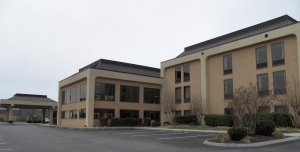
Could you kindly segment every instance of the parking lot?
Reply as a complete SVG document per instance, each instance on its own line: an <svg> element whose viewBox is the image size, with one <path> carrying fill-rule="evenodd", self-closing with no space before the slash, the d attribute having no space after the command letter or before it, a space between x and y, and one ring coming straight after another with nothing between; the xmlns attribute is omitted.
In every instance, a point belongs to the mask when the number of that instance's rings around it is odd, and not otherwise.
<svg viewBox="0 0 300 152"><path fill-rule="evenodd" d="M214 134L206 133L195 133L173 132L160 131L140 130L96 130L92 131L86 130L83 131L57 128L53 128L38 126L34 124L14 125L8 125L0 124L0 151L14 151L37 152L70 151L75 152L79 151L92 152L96 151L111 152L132 152L149 151L153 152L160 151L168 152L185 151L191 152L196 151L254 151L298 151L300 146L300 142L299 140L291 142L255 148L231 148L215 147L204 145L203 143L206 139L210 139L214 137Z"/></svg>

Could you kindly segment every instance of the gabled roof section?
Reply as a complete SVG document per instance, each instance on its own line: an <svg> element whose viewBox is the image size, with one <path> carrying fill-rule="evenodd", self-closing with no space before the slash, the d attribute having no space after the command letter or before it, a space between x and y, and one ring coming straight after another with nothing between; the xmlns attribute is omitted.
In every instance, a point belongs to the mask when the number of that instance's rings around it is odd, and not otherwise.
<svg viewBox="0 0 300 152"><path fill-rule="evenodd" d="M286 26L292 25L293 24L298 23L296 20L287 15L285 15L259 24L246 28L237 31L218 37L209 40L196 44L186 47L182 53L175 58L177 58L188 55L194 53L202 51L215 47L232 42L239 40L256 35L263 33L280 28Z"/></svg>
<svg viewBox="0 0 300 152"><path fill-rule="evenodd" d="M100 59L78 70L81 72L85 70L90 68L104 70L117 72L133 74L138 75L140 75L152 77L160 77L160 69L151 67L144 66L133 64L115 61L103 59Z"/></svg>
<svg viewBox="0 0 300 152"><path fill-rule="evenodd" d="M18 93L16 94L12 97L6 100L14 100L27 101L31 101L46 102L57 102L47 97L47 95L42 95L26 94L22 94Z"/></svg>

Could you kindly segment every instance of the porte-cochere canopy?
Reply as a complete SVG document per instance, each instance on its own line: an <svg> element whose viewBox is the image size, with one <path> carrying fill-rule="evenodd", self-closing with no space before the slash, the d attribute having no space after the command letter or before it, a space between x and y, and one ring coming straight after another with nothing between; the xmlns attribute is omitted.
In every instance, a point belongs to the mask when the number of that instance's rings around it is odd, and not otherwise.
<svg viewBox="0 0 300 152"><path fill-rule="evenodd" d="M13 108L26 108L39 109L43 109L43 117L45 117L45 110L48 109L49 111L50 116L49 119L49 123L52 124L53 122L53 109L56 108L57 108L58 104L57 102L47 97L47 95L43 95L27 94L23 94L17 93L12 97L8 99L1 99L0 102L0 107L6 107L7 110L6 111L8 116L8 120L13 120Z"/></svg>

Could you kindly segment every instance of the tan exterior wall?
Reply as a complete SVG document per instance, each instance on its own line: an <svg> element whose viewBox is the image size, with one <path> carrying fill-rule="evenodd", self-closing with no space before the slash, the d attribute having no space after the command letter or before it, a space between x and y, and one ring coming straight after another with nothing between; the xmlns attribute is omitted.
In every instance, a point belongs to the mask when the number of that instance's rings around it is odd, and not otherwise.
<svg viewBox="0 0 300 152"><path fill-rule="evenodd" d="M69 119L71 118L65 119L61 119L61 125L64 126L73 126L84 127L85 125L85 119L83 119L79 118L79 109L85 109L86 107L86 101L79 101L80 97L80 86L87 83L87 81L88 80L84 79L77 82L70 84L66 86L62 87L62 91L68 91L68 104L61 105L61 111L66 111L67 109L69 114L69 110L77 110L77 119ZM70 103L70 89L74 88L77 87L78 89L78 95L77 97L78 101L74 103Z"/></svg>
<svg viewBox="0 0 300 152"><path fill-rule="evenodd" d="M246 86L250 83L256 86L257 82L257 74L261 74L268 73L269 85L269 89L273 91L273 72L285 70L286 72L286 79L287 81L293 77L298 78L298 56L295 36L292 36L284 38L267 42L236 50L231 51L213 56L208 58L208 96L210 100L208 104L208 109L209 113L220 114L224 114L224 108L226 107L226 103L224 100L224 80L229 79L233 79L233 85L234 89L242 86ZM278 42L284 42L285 65L276 66L272 67L272 58L271 45ZM256 53L255 49L266 45L267 49L268 68L256 69ZM232 54L232 64L233 74L223 75L223 56L228 54Z"/></svg>
<svg viewBox="0 0 300 152"><path fill-rule="evenodd" d="M60 82L59 103L59 116L58 121L60 121L59 125L64 126L76 126L80 127L87 126L87 121L92 121L93 126L100 126L100 120L96 119L90 118L92 120L87 120L87 118L83 119L79 119L79 109L88 109L86 104L89 104L89 101L79 101L80 97L80 86L84 84L88 84L87 79L85 75L88 77L95 77L95 79L91 79L92 83L98 82L111 84L115 84L115 101L96 101L92 98L90 102L94 102L92 110L94 114L93 109L97 108L102 109L115 109L115 118L120 118L120 109L125 110L139 110L139 117L144 119L144 110L153 111L160 111L160 104L150 104L144 103L144 88L152 88L161 89L161 85L162 79L160 78L155 78L142 76L132 75L122 73L107 71L90 69L92 73L85 71L81 73L76 74ZM120 85L135 86L139 86L139 103L124 102L120 102ZM62 92L68 90L68 97L70 94L70 89L78 87L78 97L77 95L78 101L75 103L70 103L70 97L68 98L68 104L61 105L62 101ZM73 110L77 110L77 119L61 119L61 112L66 110ZM109 77L108 75L116 79L102 77L97 75L102 75ZM125 79L131 79L137 81L129 81ZM94 95L90 96L93 97Z"/></svg>
<svg viewBox="0 0 300 152"><path fill-rule="evenodd" d="M125 110L139 110L139 116L140 118L144 118L144 110L156 111L160 111L160 104L150 104L144 103L144 88L150 88L161 89L161 85L153 84L141 83L139 82L127 81L112 79L102 78L96 77L96 82L115 84L115 101L95 101L94 107L96 108L107 109L115 109L115 117L118 118L120 117L120 109ZM120 85L135 86L139 87L139 103L127 102L120 102Z"/></svg>
<svg viewBox="0 0 300 152"><path fill-rule="evenodd" d="M184 86L190 86L190 88L191 94L190 92L191 99L194 97L200 97L201 95L201 80L200 82L201 74L200 72L201 70L200 60L195 60L193 61L192 61L180 64L166 68L165 73L165 82L164 93L166 94L170 93L174 95L174 99L175 97L175 88L180 87L181 89L181 102L182 103L178 104L178 110L180 110L183 116L184 109L185 110L189 110L189 107L190 103L184 103ZM184 82L183 70L183 66L186 66L184 65L189 65L190 67L190 81L186 82ZM181 68L181 82L179 83L175 83L175 68L176 68L179 67Z"/></svg>

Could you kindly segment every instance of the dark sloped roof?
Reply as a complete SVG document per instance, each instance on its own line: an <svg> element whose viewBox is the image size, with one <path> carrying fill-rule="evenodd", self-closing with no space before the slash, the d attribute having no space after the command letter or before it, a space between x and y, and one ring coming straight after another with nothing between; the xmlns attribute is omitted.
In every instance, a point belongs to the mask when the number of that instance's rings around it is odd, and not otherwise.
<svg viewBox="0 0 300 152"><path fill-rule="evenodd" d="M125 73L147 76L152 77L160 77L160 69L151 67L144 66L133 64L115 61L103 59L100 59L78 70L81 72L89 68L105 70L110 71Z"/></svg>
<svg viewBox="0 0 300 152"><path fill-rule="evenodd" d="M7 100L15 100L30 101L46 102L57 102L49 98L47 98L47 95L42 95L26 94L22 94L18 93L16 94L12 97Z"/></svg>
<svg viewBox="0 0 300 152"><path fill-rule="evenodd" d="M188 55L194 53L202 51L215 47L228 43L243 39L249 37L263 33L280 28L286 26L297 23L297 21L289 16L285 15L259 24L246 28L237 31L218 37L209 40L196 44L186 47L182 53L175 58L177 58Z"/></svg>

